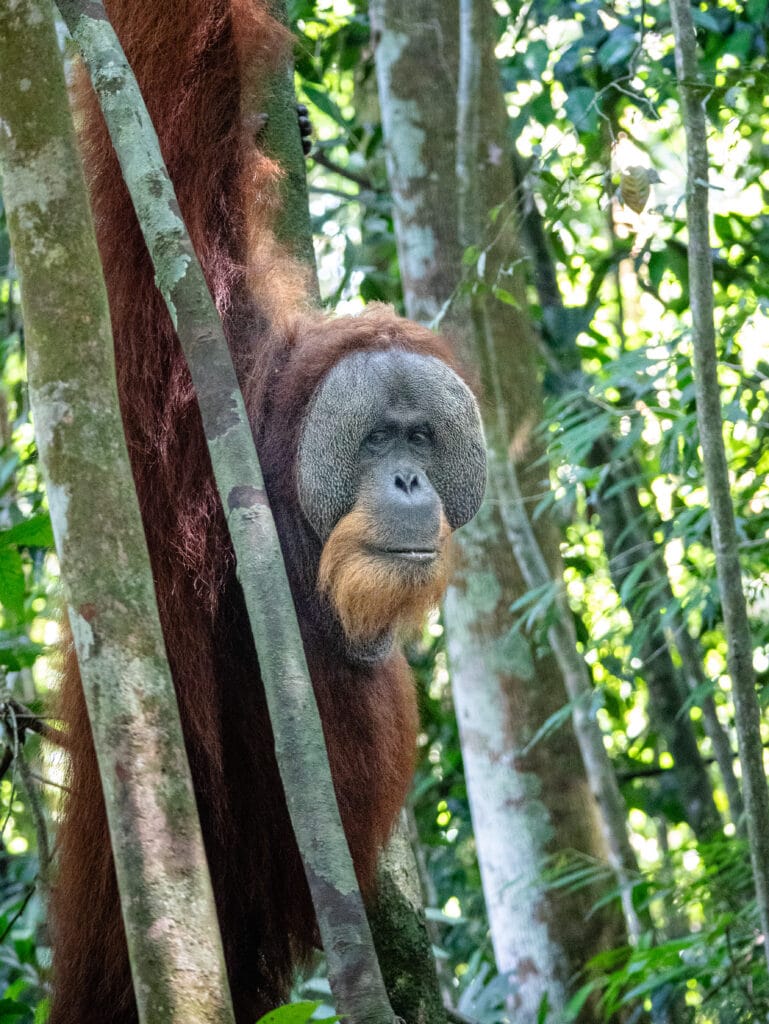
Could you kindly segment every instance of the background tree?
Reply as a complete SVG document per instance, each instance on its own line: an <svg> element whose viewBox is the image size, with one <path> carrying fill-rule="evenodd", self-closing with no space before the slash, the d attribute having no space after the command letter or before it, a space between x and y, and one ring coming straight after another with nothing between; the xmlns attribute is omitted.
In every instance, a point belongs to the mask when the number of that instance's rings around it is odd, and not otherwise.
<svg viewBox="0 0 769 1024"><path fill-rule="evenodd" d="M523 312L522 266L517 240L514 205L504 203L514 187L502 97L494 57L490 6L460 4L423 4L415 20L419 30L409 33L414 8L396 3L374 4L377 71L401 262L406 310L451 330L480 374L485 400L485 422L490 454L490 482L484 515L456 538L460 553L456 581L446 600L447 644L475 832L497 967L510 978L513 1011L531 1019L547 1005L557 1016L565 1011L569 979L589 956L621 941L621 925L606 909L585 926L588 909L598 897L598 887L586 886L563 897L542 885L546 856L568 848L600 862L606 857L601 825L573 732L566 727L548 741L529 746L537 730L566 700L561 664L553 657L534 659L508 610L530 587L529 561L543 562L543 585L553 580L541 549L555 557L555 536L549 523L541 519L537 538L528 531L529 560L516 558L508 531L519 530L519 504L544 489L540 446L530 435L538 416L535 354L531 328ZM632 861L620 810L616 840L627 863L618 865L626 873ZM607 771L616 807L620 796L601 747L602 776L593 783L600 793ZM463 276L463 251L472 254L472 268ZM567 658L578 657L572 640ZM589 728L587 708L579 724ZM438 65L428 59L437 47Z"/></svg>

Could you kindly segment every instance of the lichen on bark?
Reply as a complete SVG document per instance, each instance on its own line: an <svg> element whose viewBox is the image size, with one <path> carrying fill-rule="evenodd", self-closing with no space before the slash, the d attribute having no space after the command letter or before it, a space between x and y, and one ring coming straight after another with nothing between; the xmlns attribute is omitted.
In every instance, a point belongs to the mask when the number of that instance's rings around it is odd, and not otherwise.
<svg viewBox="0 0 769 1024"><path fill-rule="evenodd" d="M0 158L9 228L21 279L31 400L64 586L64 594L102 777L140 1020L183 1024L231 1024L233 1019L211 888L174 693L158 618L151 571L122 428L116 388L109 314L83 177L76 149L51 9L46 0L17 0L0 6Z"/></svg>

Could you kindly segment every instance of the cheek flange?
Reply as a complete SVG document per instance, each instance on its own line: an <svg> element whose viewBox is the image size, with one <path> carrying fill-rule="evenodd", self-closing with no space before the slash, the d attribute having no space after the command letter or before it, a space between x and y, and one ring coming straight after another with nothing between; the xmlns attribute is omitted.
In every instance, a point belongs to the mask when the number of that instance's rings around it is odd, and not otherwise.
<svg viewBox="0 0 769 1024"><path fill-rule="evenodd" d="M303 512L321 540L325 541L338 521L355 507L361 442L388 410L399 407L418 408L430 423L434 436L434 454L430 461L429 479L442 500L446 519L453 530L473 518L484 496L486 477L485 443L477 403L464 382L440 359L392 349L383 351L359 352L347 356L332 369L317 390L307 412L300 439L298 463L298 493Z"/></svg>

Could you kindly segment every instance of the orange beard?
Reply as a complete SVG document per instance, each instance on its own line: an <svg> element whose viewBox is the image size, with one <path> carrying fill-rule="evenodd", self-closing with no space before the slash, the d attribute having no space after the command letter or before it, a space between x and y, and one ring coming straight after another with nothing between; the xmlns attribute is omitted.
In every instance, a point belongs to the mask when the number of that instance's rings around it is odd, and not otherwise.
<svg viewBox="0 0 769 1024"><path fill-rule="evenodd" d="M351 640L358 642L374 639L387 631L406 631L419 629L428 611L438 604L447 586L450 569L449 546L450 527L442 513L436 560L429 562L409 563L375 550L377 539L376 523L363 508L357 507L338 522L325 544L320 561L318 584L320 590L328 596L339 617L346 634Z"/></svg>

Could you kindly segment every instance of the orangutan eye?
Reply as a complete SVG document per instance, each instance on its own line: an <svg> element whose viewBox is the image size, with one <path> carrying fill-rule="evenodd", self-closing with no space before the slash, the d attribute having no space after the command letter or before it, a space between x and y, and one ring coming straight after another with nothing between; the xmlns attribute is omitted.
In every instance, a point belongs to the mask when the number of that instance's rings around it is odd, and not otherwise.
<svg viewBox="0 0 769 1024"><path fill-rule="evenodd" d="M432 442L432 433L428 426L414 428L414 429L409 432L408 439L410 443L419 446L426 446Z"/></svg>
<svg viewBox="0 0 769 1024"><path fill-rule="evenodd" d="M386 445L390 438L390 431L384 428L378 428L371 431L365 438L363 443L365 448L374 451L379 451Z"/></svg>

